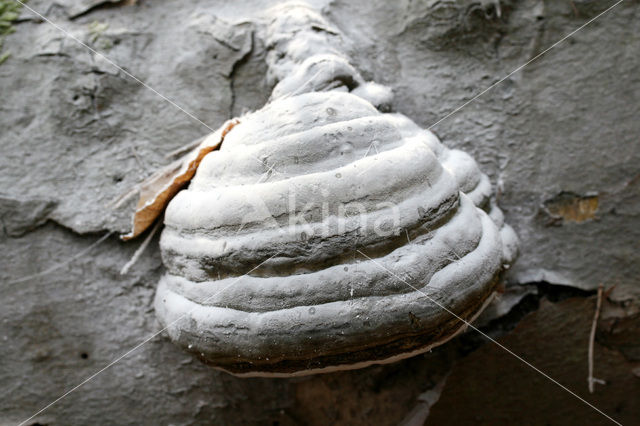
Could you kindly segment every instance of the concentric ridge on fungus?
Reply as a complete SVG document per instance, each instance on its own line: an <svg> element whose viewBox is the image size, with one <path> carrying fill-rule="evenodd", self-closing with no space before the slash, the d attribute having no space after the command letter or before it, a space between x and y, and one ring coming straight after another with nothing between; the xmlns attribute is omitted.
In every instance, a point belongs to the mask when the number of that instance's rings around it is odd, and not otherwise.
<svg viewBox="0 0 640 426"><path fill-rule="evenodd" d="M287 5L270 14L265 26L270 76L276 83L270 102L260 110L245 116L227 133L219 149L204 155L188 188L179 192L167 207L160 247L167 272L160 282L155 303L157 315L167 327L170 338L218 368L244 376L291 376L353 368L400 359L423 352L453 336L464 324L430 299L470 321L490 299L503 269L515 259L517 238L490 200L491 185L468 154L444 147L433 133L422 129L402 114L384 113L393 101L389 88L365 82L338 49L344 42L339 32L308 7Z"/></svg>

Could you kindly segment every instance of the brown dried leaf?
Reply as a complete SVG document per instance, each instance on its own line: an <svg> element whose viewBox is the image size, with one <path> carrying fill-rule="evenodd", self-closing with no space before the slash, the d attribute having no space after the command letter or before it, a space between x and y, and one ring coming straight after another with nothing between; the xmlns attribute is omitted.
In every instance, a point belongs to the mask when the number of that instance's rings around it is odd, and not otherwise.
<svg viewBox="0 0 640 426"><path fill-rule="evenodd" d="M199 146L171 164L157 172L144 182L141 187L140 196L133 218L132 232L121 236L121 240L129 240L136 237L148 229L163 212L168 204L184 185L192 179L202 159L209 153L219 148L225 136L239 122L236 118L228 121L215 132L205 138Z"/></svg>

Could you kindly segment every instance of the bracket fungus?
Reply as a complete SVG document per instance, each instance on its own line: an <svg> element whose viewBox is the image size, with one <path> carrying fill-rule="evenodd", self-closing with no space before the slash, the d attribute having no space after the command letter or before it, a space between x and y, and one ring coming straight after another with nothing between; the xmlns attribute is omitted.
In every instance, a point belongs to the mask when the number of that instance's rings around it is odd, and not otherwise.
<svg viewBox="0 0 640 426"><path fill-rule="evenodd" d="M399 113L388 113L392 100L391 89L364 80L342 53L342 34L305 5L284 5L272 12L265 27L269 78L276 83L269 104L226 125L202 144L214 147L201 156L202 146L191 153L180 171L155 183L139 204L159 213L167 203L160 246L167 271L159 283L155 303L156 313L172 340L213 366L240 376L292 376L355 368L402 359L423 352L450 339L475 317L491 299L503 271L516 258L517 238L491 200L491 183L468 154L444 147L435 135ZM175 178L188 169L196 172L187 188L179 192L175 188L192 177Z"/></svg>

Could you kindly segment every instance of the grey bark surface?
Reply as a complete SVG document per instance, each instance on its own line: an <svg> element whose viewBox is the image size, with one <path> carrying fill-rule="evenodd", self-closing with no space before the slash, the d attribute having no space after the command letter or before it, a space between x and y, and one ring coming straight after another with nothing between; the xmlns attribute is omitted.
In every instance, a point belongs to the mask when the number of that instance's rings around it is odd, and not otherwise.
<svg viewBox="0 0 640 426"><path fill-rule="evenodd" d="M620 420L633 419L633 411L626 410L640 395L633 368L640 360L636 326L640 293L640 120L640 10L638 1L628 0L446 120L440 119L614 3L610 1L369 1L311 1L350 39L350 58L365 78L391 86L395 95L394 109L437 133L445 145L471 153L500 193L498 203L521 239L520 256L507 278L510 285L546 283L586 290L617 285L610 297L612 325L596 335L597 346L621 366L616 372L620 402L608 404ZM121 243L114 235L87 254L38 277L22 279L73 258L109 231L126 232L133 204L115 211L108 204L169 161L165 155L211 131L25 9L3 46L12 54L1 66L0 234L0 424L17 424L160 329L151 307L156 284L163 271L156 239L127 276L118 274L139 243ZM461 339L429 354L386 366L300 379L240 379L209 369L159 335L30 422L44 424L232 424L278 422L284 424L336 422L398 424L420 404L420 396L441 382L453 363L477 343ZM230 117L264 106L272 89L264 62L266 49L252 20L276 1L256 0L242 3L217 1L119 3L69 0L55 2L32 0L28 4L214 129ZM521 296L493 308L504 319L483 322L497 334L508 332L528 299L548 297L544 294ZM583 360L572 352L566 364L583 366L586 389L586 340ZM553 398L563 391L546 387L541 398ZM570 316L575 303L552 305ZM446 407L436 402L431 410L446 419ZM484 406L483 421L490 425L491 406ZM548 321L563 321L563 315L546 315ZM589 317L581 304L575 318ZM583 297L586 293L570 290L569 296Z"/></svg>

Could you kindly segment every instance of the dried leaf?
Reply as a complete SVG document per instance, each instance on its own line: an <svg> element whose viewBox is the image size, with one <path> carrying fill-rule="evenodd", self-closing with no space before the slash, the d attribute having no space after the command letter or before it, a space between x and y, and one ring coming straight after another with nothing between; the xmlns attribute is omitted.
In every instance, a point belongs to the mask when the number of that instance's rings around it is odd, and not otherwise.
<svg viewBox="0 0 640 426"><path fill-rule="evenodd" d="M239 122L236 118L228 121L215 132L208 136L204 140L198 147L153 175L141 185L140 197L133 218L132 232L121 236L121 240L129 240L138 236L151 226L156 219L162 214L168 204L184 185L192 179L202 159L209 153L219 148L225 136Z"/></svg>

